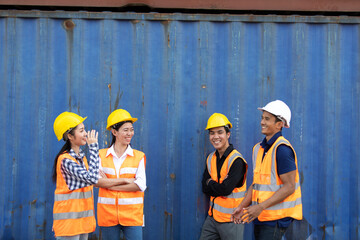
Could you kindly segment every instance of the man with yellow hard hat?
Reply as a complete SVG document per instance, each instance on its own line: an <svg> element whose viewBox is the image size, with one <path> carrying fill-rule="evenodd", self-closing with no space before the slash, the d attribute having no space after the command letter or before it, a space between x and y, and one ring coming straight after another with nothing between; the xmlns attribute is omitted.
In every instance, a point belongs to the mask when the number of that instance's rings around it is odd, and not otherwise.
<svg viewBox="0 0 360 240"><path fill-rule="evenodd" d="M257 108L262 111L261 127L261 131L265 136L262 142L255 145L253 149L253 164L254 170L253 183L249 188L244 200L234 212L232 218L235 223L245 223L254 222L254 234L256 240L265 240L272 239L280 240L291 223L295 219L302 220L302 209L301 194L296 153L289 141L283 137L281 131L283 127L290 128L291 111L283 101L277 100L269 103L264 108Z"/></svg>
<svg viewBox="0 0 360 240"><path fill-rule="evenodd" d="M208 120L207 126L205 130L209 130L209 140L216 150L208 155L206 162L206 167L203 175L202 184L203 192L210 196L210 204L207 217L203 225L200 240L221 239L243 239L243 225L234 224L231 220L231 215L234 209L240 204L244 197L246 190L246 185L247 163L241 154L229 143L230 133L230 129L232 125L225 115L218 113L214 113Z"/></svg>

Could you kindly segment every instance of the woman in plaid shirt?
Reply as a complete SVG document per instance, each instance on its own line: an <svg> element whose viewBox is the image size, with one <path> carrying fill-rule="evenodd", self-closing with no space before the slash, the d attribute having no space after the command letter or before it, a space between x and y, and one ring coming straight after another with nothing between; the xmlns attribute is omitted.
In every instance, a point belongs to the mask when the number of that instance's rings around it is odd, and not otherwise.
<svg viewBox="0 0 360 240"><path fill-rule="evenodd" d="M55 196L53 214L53 229L57 239L62 239L79 240L88 239L88 233L95 231L96 224L94 214L93 189L93 185L98 182L99 170L99 157L98 134L94 129L86 133L83 121L86 119L74 113L68 112L64 112L57 117L54 123L54 131L59 141L62 139L66 142L55 159L53 171L53 180L56 184ZM89 145L90 159L88 162L84 153L79 147L87 144Z"/></svg>

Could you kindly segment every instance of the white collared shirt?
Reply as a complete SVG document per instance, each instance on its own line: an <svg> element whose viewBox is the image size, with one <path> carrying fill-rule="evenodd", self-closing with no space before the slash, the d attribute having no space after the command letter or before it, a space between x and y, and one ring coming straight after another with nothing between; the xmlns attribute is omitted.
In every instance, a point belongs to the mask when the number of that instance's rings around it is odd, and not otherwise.
<svg viewBox="0 0 360 240"><path fill-rule="evenodd" d="M114 145L112 145L107 151L106 156L107 158L110 154L113 156L113 160L116 172L116 175L119 179L119 173L121 166L128 155L130 156L134 156L134 154L133 150L129 144L127 148L121 157L117 156L114 149ZM145 170L144 159L145 158L141 159L135 175L135 179L134 183L139 187L141 191L145 191L147 187L146 184L146 175ZM102 171L101 158L100 160L100 168Z"/></svg>

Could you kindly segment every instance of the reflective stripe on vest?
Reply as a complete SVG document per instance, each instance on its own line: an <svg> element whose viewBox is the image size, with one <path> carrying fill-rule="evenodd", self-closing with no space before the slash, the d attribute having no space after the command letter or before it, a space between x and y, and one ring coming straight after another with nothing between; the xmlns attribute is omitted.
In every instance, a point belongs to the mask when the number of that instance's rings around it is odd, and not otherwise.
<svg viewBox="0 0 360 240"><path fill-rule="evenodd" d="M74 199L84 199L91 198L92 196L92 192L90 191L86 191L88 192L74 192L67 194L55 194L54 200L57 201L62 201Z"/></svg>
<svg viewBox="0 0 360 240"><path fill-rule="evenodd" d="M277 181L276 176L275 174L271 174L271 183L270 185L264 184L265 185L255 184L253 186L254 190L265 191L270 191L275 192L281 188L283 186L281 185L277 185L276 183ZM273 169L275 166L275 156L277 147L281 144L285 144L288 145L289 143L289 142L282 139L280 139L280 140L276 142L273 149L271 158L272 162L271 161L271 165ZM260 148L260 144L259 144L255 146L254 150L257 150L257 154ZM255 165L253 166L256 166L256 158L255 161ZM275 170L272 170L272 172L275 172ZM262 189L266 189L267 190L262 190ZM253 160L254 162L254 158L253 156ZM299 184L296 186L300 186ZM261 186L256 186L259 185Z"/></svg>
<svg viewBox="0 0 360 240"><path fill-rule="evenodd" d="M116 175L115 170L115 169L104 167L102 167L102 169L105 174Z"/></svg>
<svg viewBox="0 0 360 240"><path fill-rule="evenodd" d="M207 166L209 174L211 175L211 160L213 157L215 153L216 152L212 152L208 157L207 162Z"/></svg>
<svg viewBox="0 0 360 240"><path fill-rule="evenodd" d="M143 204L143 199L142 197L138 197L136 198L122 198L118 199L118 204L121 205L139 204Z"/></svg>
<svg viewBox="0 0 360 240"><path fill-rule="evenodd" d="M230 168L234 162L237 158L241 158L245 163L246 167L243 186L237 187L233 189L232 193L226 196L210 197L210 205L208 213L211 217L212 215L216 221L221 222L230 222L231 214L234 210L241 202L245 195L246 189L246 177L247 165L241 154L234 149L228 156L221 167L220 172L220 176L217 175L217 171L215 152L213 152L208 156L207 161L207 167L210 175L212 179L221 184L226 177Z"/></svg>
<svg viewBox="0 0 360 240"><path fill-rule="evenodd" d="M283 209L292 208L296 206L297 205L303 204L302 203L301 198L298 198L294 201L289 201L280 203L282 204L277 204L273 206L266 209L267 210L279 210ZM253 205L259 204L256 202L252 202L252 206Z"/></svg>
<svg viewBox="0 0 360 240"><path fill-rule="evenodd" d="M56 220L76 219L88 217L90 217L94 215L93 212L95 211L91 210L87 210L87 211L78 212L74 212L58 213L53 214L53 219Z"/></svg>
<svg viewBox="0 0 360 240"><path fill-rule="evenodd" d="M254 184L253 186L253 190L264 191L275 192L280 189L280 188L284 186L282 185L275 185L259 184ZM299 186L300 188L300 183L298 182L296 182L295 184L295 188L296 190Z"/></svg>
<svg viewBox="0 0 360 240"><path fill-rule="evenodd" d="M215 203L214 202L213 209L214 209L220 212L227 214L232 214L235 208L229 208L223 207Z"/></svg>
<svg viewBox="0 0 360 240"><path fill-rule="evenodd" d="M228 162L227 170L228 168L228 171L230 167L234 160L239 157L243 159L243 157L239 152L238 154L237 152L233 154L230 158ZM209 160L207 165L210 173L211 169L211 160L215 152L212 152L209 156L208 158Z"/></svg>
<svg viewBox="0 0 360 240"><path fill-rule="evenodd" d="M253 168L255 169L256 163L257 154L253 154L252 157ZM260 147L260 143L259 143L255 145L253 151L254 153L258 153L259 150L261 146Z"/></svg>
<svg viewBox="0 0 360 240"><path fill-rule="evenodd" d="M114 198L98 197L98 204L102 204L115 205L116 203L116 199Z"/></svg>
<svg viewBox="0 0 360 240"><path fill-rule="evenodd" d="M93 187L89 186L74 190L70 190L61 172L61 165L64 158L69 159L79 164L79 162L69 154L66 153L59 156L56 168L57 175L56 188L54 196L53 219L53 228L56 237L66 236L70 236L88 233L95 231L96 223L94 214ZM83 159L86 169L88 169L88 164L85 156Z"/></svg>
<svg viewBox="0 0 360 240"><path fill-rule="evenodd" d="M120 170L120 174L118 175L127 174L136 174L137 170L137 168L121 168Z"/></svg>
<svg viewBox="0 0 360 240"><path fill-rule="evenodd" d="M243 198L245 196L245 192L233 192L225 197L229 198Z"/></svg>
<svg viewBox="0 0 360 240"><path fill-rule="evenodd" d="M97 202L98 225L106 227L118 225L119 224L123 226L143 226L143 214L144 192L138 191L116 191L104 188L99 188L98 203ZM115 173L115 167L112 156L111 154L107 155L108 149L100 149L99 154L101 159L102 169L107 168L107 177L111 179L124 178L135 178L140 163L143 159L145 166L146 160L144 153L133 149L134 155L127 155L119 170L119 177Z"/></svg>
<svg viewBox="0 0 360 240"><path fill-rule="evenodd" d="M253 149L253 155L252 159L254 164L254 176L253 193L252 204L255 205L267 200L270 197L284 185L280 184L278 186L278 181L282 182L277 174L276 163L276 150L279 145L284 144L291 147L294 152L295 158L295 163L297 168L297 160L295 152L288 141L284 138L280 137L269 150L269 153L271 150L271 156L260 156L264 151L260 151L261 147L260 144L255 145ZM299 180L298 171L296 168L295 191L291 195L286 198L281 202L275 205L264 210L258 217L260 221L270 221L280 219L286 217L291 217L299 220L302 219L302 207L300 183ZM267 167L260 172L259 168L256 169L256 163L260 162L261 157L261 161L271 161L271 165L267 165L268 162L263 163ZM268 182L269 184L258 183L263 181ZM265 176L264 181L262 177L262 173ZM262 162L258 164L262 164Z"/></svg>

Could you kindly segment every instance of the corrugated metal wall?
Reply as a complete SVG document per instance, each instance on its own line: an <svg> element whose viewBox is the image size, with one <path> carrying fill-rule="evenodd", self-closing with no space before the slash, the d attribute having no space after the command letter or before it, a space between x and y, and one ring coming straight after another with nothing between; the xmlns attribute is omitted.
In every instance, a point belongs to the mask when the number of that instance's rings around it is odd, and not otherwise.
<svg viewBox="0 0 360 240"><path fill-rule="evenodd" d="M89 118L85 122L87 129L94 128L100 132L100 144L102 148L108 144L109 134L105 129L107 115L115 108L124 108L140 120L134 124L136 132L132 146L146 152L148 185L145 204L146 224L144 231L145 239L198 239L206 213L208 200L201 192L201 180L206 155L212 150L205 128L207 118L214 112L225 113L233 124L231 142L245 157L251 166L251 147L263 138L259 129L260 113L256 108L274 99L281 99L288 103L293 113L290 129L284 129L283 134L293 143L298 155L303 195L305 223L295 228L296 234L288 233L288 239L294 239L300 232L311 239L359 239L360 187L359 183L360 153L357 142L360 136L359 18L339 17L259 16L160 14L65 12L17 11L0 11L0 72L1 90L0 121L2 128L0 158L1 179L0 212L0 239L48 239L52 237L52 210L54 186L50 179L53 159L63 144L56 141L52 127L55 117L63 111L73 111ZM246 238L251 238L251 225L246 227ZM98 237L98 230L92 237Z"/></svg>

